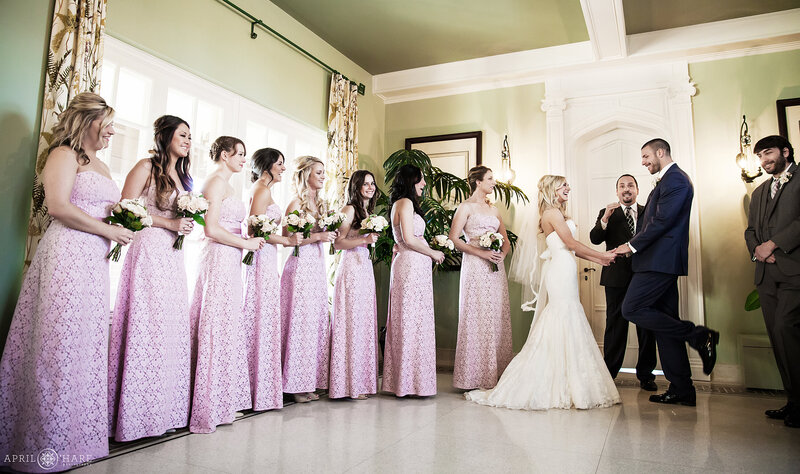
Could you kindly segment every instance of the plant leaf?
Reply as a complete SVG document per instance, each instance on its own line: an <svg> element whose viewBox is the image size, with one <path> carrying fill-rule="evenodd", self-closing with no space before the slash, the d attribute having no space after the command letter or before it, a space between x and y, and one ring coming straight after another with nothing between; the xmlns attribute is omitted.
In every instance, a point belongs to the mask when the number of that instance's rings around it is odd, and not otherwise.
<svg viewBox="0 0 800 474"><path fill-rule="evenodd" d="M760 297L756 288L747 296L744 307L745 311L752 311L761 308Z"/></svg>

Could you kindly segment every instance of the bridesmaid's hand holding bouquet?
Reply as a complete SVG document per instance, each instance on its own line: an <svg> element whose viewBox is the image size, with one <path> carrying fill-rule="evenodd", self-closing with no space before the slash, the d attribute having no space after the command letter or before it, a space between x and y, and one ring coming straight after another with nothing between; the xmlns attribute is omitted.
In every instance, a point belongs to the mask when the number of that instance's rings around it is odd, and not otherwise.
<svg viewBox="0 0 800 474"><path fill-rule="evenodd" d="M111 224L116 224L121 226L134 232L153 225L152 217L148 213L144 201L140 198L134 199L123 199L112 208L111 215L106 220ZM121 250L121 244L117 243L106 257L111 259L116 262L119 261Z"/></svg>
<svg viewBox="0 0 800 474"><path fill-rule="evenodd" d="M501 252L503 243L504 240L502 234L496 232L488 231L479 237L479 245L483 248L490 250L494 252ZM497 263L491 260L491 267L493 272L497 272L499 269Z"/></svg>
<svg viewBox="0 0 800 474"><path fill-rule="evenodd" d="M248 234L252 237L261 237L268 241L270 236L280 228L274 221L266 215L251 215L244 220L248 230ZM252 265L254 256L254 251L250 250L245 256L242 262L247 265Z"/></svg>
<svg viewBox="0 0 800 474"><path fill-rule="evenodd" d="M451 239L449 239L447 235L441 234L436 235L430 243L431 248L441 251L445 256L445 258L452 256L452 253L455 247ZM436 267L438 268L439 263L436 263Z"/></svg>
<svg viewBox="0 0 800 474"><path fill-rule="evenodd" d="M304 239L309 238L314 225L316 221L313 216L299 210L295 210L288 214L286 219L288 231L294 233L302 233ZM299 246L295 246L292 256L299 256Z"/></svg>
<svg viewBox="0 0 800 474"><path fill-rule="evenodd" d="M324 229L329 232L334 232L338 230L341 226L346 217L344 213L333 211L328 211L326 215L320 219L320 227ZM332 243L330 246L330 254L332 255L336 252Z"/></svg>
<svg viewBox="0 0 800 474"><path fill-rule="evenodd" d="M381 234L389 225L388 221L382 216L374 214L372 214L361 222L361 229L359 230L359 234L363 235L372 233ZM374 246L374 244L370 244L370 248Z"/></svg>
<svg viewBox="0 0 800 474"><path fill-rule="evenodd" d="M193 192L189 192L180 195L177 200L177 217L182 218L190 217L201 226L205 226L203 215L207 212L209 203L201 193ZM178 237L173 245L173 249L181 250L185 235L179 232Z"/></svg>

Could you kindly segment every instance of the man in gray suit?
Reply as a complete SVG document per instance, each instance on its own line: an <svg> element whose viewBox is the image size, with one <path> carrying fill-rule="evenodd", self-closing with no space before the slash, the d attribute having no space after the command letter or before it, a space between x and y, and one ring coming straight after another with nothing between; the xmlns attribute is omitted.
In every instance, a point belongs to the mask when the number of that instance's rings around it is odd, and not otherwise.
<svg viewBox="0 0 800 474"><path fill-rule="evenodd" d="M773 135L763 138L756 143L754 151L760 159L762 168L773 177L756 188L752 195L745 238L749 250L756 265L755 276L765 322L783 384L788 396L788 403L783 408L765 411L766 417L783 420L785 425L796 428L800 427L800 177L795 177L799 167L794 161L793 147L785 137Z"/></svg>

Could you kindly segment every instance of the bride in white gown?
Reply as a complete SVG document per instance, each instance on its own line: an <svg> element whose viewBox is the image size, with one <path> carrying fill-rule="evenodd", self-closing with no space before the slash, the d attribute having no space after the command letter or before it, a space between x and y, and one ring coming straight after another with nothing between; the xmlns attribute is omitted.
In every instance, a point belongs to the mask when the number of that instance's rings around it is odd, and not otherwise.
<svg viewBox="0 0 800 474"><path fill-rule="evenodd" d="M542 267L540 285L533 322L526 341L521 351L509 364L496 386L490 390L475 390L464 394L466 398L479 404L516 409L534 410L607 407L620 402L619 394L602 358L579 299L575 255L602 265L609 265L614 259L613 252L598 252L578 242L574 237L576 229L573 221L566 220L565 211L570 188L563 176L544 175L538 183L538 202L541 230L545 233L547 249L539 256Z"/></svg>

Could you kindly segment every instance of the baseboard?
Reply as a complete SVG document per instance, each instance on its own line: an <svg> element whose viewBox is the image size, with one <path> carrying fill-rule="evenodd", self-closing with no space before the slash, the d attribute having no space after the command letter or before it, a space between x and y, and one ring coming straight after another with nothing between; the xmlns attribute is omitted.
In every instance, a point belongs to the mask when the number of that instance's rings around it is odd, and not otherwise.
<svg viewBox="0 0 800 474"><path fill-rule="evenodd" d="M717 383L735 385L743 385L744 383L743 370L741 365L737 364L716 364L711 376L712 383Z"/></svg>

